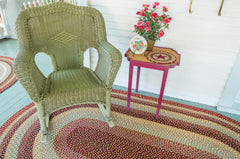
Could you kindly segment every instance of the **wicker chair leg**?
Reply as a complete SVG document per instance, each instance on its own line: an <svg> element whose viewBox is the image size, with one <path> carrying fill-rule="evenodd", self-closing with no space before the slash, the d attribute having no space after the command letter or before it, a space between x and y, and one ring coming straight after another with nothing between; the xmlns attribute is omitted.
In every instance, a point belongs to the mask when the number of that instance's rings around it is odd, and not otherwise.
<svg viewBox="0 0 240 159"><path fill-rule="evenodd" d="M110 108L109 110L110 106L106 104L106 109L102 104L98 104L98 105L100 109L101 110L106 122L108 123L109 127L114 127L114 125L111 115L111 110Z"/></svg>
<svg viewBox="0 0 240 159"><path fill-rule="evenodd" d="M45 119L46 127L49 128L49 115L46 115Z"/></svg>
<svg viewBox="0 0 240 159"><path fill-rule="evenodd" d="M41 136L42 134L41 142L47 142L48 136L47 138L48 132L49 116L50 115L44 115L46 114L42 111L44 110L40 110L38 109L39 118L41 130ZM36 106L39 108L40 108L40 106ZM38 103L37 105L39 105Z"/></svg>
<svg viewBox="0 0 240 159"><path fill-rule="evenodd" d="M44 116L39 116L40 123L41 129L41 134L42 136L41 141L43 142L47 142L47 137L48 131L46 117Z"/></svg>
<svg viewBox="0 0 240 159"><path fill-rule="evenodd" d="M49 120L49 115L47 115L43 117L44 121L44 125L45 123L44 127L46 128L46 131L42 132L42 135L41 142L47 142L48 140L48 134Z"/></svg>

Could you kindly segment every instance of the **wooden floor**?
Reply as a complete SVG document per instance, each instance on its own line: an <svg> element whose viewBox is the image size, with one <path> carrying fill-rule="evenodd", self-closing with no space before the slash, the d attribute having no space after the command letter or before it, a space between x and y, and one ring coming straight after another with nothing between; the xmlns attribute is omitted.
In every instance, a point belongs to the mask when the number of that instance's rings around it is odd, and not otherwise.
<svg viewBox="0 0 240 159"><path fill-rule="evenodd" d="M1 93L0 94L0 125L1 125L10 117L19 110L28 104L32 102L28 95L24 89L20 84L18 81L16 83L6 90ZM5 56L15 58L17 54L17 41L15 40L10 39L6 40L0 40L0 56ZM218 111L213 107L195 103L190 102L181 100L182 99L175 99L168 97L164 97L164 99L171 100L185 104L191 105L211 110L220 113L236 120L240 121L240 116ZM43 54L39 56L40 61L36 61L40 69L43 73L43 74L48 75L52 70L51 63L49 58ZM138 93L151 96L158 97L158 95L150 93L141 91ZM120 89L126 91L127 89L128 88L118 86L114 86L115 89Z"/></svg>
<svg viewBox="0 0 240 159"><path fill-rule="evenodd" d="M0 96L0 125L1 125L10 117L16 112L23 107L32 102L30 98L28 96L26 92L22 87L18 81L16 83L6 90L1 93ZM15 57L17 53L17 41L15 40L1 40L0 43L0 56L4 56L11 57L15 58Z"/></svg>
<svg viewBox="0 0 240 159"><path fill-rule="evenodd" d="M32 101L28 95L25 90L18 81L17 82L7 89L0 94L0 125L1 125L10 117L19 110L28 104L32 102ZM4 39L0 40L0 56L5 56L15 58L17 54L17 40L11 39ZM37 55L39 56L39 60L35 62L37 62L40 69L43 73L43 74L48 75L52 70L52 68L50 60L46 55L42 54L41 55Z"/></svg>

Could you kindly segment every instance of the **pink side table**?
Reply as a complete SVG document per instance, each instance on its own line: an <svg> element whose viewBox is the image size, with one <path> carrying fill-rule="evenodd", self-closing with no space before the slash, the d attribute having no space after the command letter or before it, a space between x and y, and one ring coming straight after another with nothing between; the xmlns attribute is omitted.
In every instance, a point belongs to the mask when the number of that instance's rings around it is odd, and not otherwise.
<svg viewBox="0 0 240 159"><path fill-rule="evenodd" d="M163 71L163 76L162 80L160 93L158 101L158 105L156 115L156 119L158 119L162 100L166 82L169 68L170 69L180 65L180 59L181 55L179 54L174 50L169 48L155 47L154 47L152 51L146 51L142 54L134 54L129 48L125 54L125 55L130 63L129 64L129 70L128 89L127 110L128 111L130 110L131 92L132 85L133 67L137 65L137 75L136 88L136 92L138 92L139 81L140 75L140 71L141 67L152 69L160 70Z"/></svg>

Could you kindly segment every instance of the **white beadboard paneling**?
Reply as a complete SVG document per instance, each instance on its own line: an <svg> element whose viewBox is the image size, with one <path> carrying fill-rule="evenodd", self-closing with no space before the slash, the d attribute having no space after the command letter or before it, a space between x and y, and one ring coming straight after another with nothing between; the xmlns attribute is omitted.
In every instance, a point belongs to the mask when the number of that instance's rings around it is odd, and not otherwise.
<svg viewBox="0 0 240 159"><path fill-rule="evenodd" d="M169 13L173 18L170 24L170 29L165 31L165 37L154 45L173 48L181 54L181 66L170 70L165 91L165 95L182 99L201 103L216 106L218 102L230 73L237 54L240 48L240 4L239 0L225 1L222 11L222 16L217 16L221 1L217 0L207 1L209 0L193 1L192 11L194 12L190 15L188 12L190 1L180 0L161 0L159 4L166 5L169 9ZM89 5L94 7L100 10L105 18L108 40L120 50L123 56L129 45L130 39L134 36L133 27L137 20L136 11L140 10L143 3L151 3L155 1L151 1L141 0L133 0L129 1L125 0L120 1L114 0L89 0ZM162 75L161 71L146 69L142 69L141 73L139 89L159 94ZM127 87L128 81L128 68L129 64L125 57L123 57L123 62L114 84L116 84ZM136 68L134 70L133 88L135 88Z"/></svg>

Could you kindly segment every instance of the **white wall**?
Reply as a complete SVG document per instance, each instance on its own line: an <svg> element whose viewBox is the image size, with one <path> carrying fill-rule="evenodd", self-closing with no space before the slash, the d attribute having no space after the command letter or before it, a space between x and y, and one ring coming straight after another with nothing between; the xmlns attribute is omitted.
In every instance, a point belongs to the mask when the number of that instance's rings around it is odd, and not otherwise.
<svg viewBox="0 0 240 159"><path fill-rule="evenodd" d="M155 45L172 48L181 53L181 62L180 66L170 70L165 91L165 95L182 99L201 103L216 106L220 98L234 62L237 54L240 48L240 4L239 0L225 1L222 11L222 16L218 16L218 12L221 2L220 0L209 0L193 1L192 11L194 12L190 15L188 12L190 0L160 0L160 4L166 5L169 9L169 13L173 18L170 24L170 28L166 33L163 39ZM105 19L108 36L108 40L120 50L123 56L128 47L130 39L134 36L133 32L133 26L137 19L135 13L140 10L143 3L148 3L155 2L152 0L93 0L89 0L89 5L99 9L103 14ZM161 71L142 69L140 80L140 90L148 91L159 94L162 75ZM117 77L115 84L127 87L128 79L128 68L129 64L124 56L122 65ZM135 82L132 86L135 87Z"/></svg>
<svg viewBox="0 0 240 159"><path fill-rule="evenodd" d="M229 112L233 114L237 114L240 115L240 83L239 85L240 77L240 51L234 65L234 66L231 73L227 83L224 90L223 94L219 102L218 106L218 110L225 111Z"/></svg>
<svg viewBox="0 0 240 159"><path fill-rule="evenodd" d="M165 91L165 95L173 97L196 102L216 106L220 98L234 62L240 49L240 0L225 1L222 12L222 16L217 16L221 0L205 0L197 1L193 0L192 14L188 13L190 0L160 0L160 4L166 5L169 9L169 13L173 18L170 24L170 29L166 31L165 36L161 41L156 43L157 46L170 47L181 53L181 62L180 66L170 70ZM129 63L123 55L128 48L130 39L134 36L133 27L137 19L135 14L137 10L140 10L143 3L148 3L155 2L152 0L88 0L88 4L93 7L98 9L102 12L105 19L108 36L108 40L122 52L123 58L122 65L115 81L115 84L127 87L128 81L128 69ZM162 75L161 71L142 69L140 80L140 85L139 89L159 94ZM16 16L17 7L12 3L16 0L8 0L7 8L8 16L10 20L11 27L14 31L14 23ZM132 85L135 87L135 80ZM96 61L94 58L90 61Z"/></svg>

